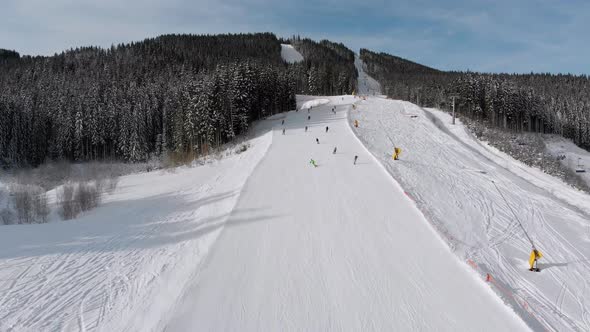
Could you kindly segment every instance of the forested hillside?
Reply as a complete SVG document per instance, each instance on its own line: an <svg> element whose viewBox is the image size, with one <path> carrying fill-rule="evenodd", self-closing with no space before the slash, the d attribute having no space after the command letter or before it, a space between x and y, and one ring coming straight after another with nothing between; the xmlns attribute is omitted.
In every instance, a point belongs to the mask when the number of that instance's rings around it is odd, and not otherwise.
<svg viewBox="0 0 590 332"><path fill-rule="evenodd" d="M208 145L221 143L244 131L251 120L273 112L284 111L294 107L294 88L287 69L280 57L280 46L275 36L271 34L209 36L169 35L105 49L91 47L72 50L50 57L22 57L17 61L9 61L0 67L0 156L3 163L9 165L37 165L48 159L66 159L79 161L103 158L116 158L132 161L145 160L149 155L169 151L187 152L196 149L198 153L206 150Z"/></svg>
<svg viewBox="0 0 590 332"><path fill-rule="evenodd" d="M2 51L0 65L0 166L36 166L49 159L63 159L77 161L108 159L139 161L167 153L197 155L230 140L247 129L250 121L295 108L295 93L330 94L350 91L357 73L352 71L352 52L339 45L326 42L316 43L309 40L293 41L309 59L299 64L289 65L280 58L280 41L272 33L203 36L191 35L166 35L128 44L115 45L108 49L93 47L72 49L50 57L19 56L16 52Z"/></svg>
<svg viewBox="0 0 590 332"><path fill-rule="evenodd" d="M579 146L590 150L590 82L588 76L540 74L495 74L464 72L445 72L426 67L401 58L382 53L375 53L362 48L361 57L367 65L369 73L380 81L386 94L394 98L408 100L427 106L450 109L450 95L457 95L456 111L470 118L486 122L492 126L515 131L526 131L559 134L571 139Z"/></svg>
<svg viewBox="0 0 590 332"><path fill-rule="evenodd" d="M343 44L331 42L327 40L323 40L318 43L312 40L298 37L294 37L289 42L304 56L304 61L294 65L297 73L297 90L301 93L313 95L339 95L352 93L356 84L356 80L358 75L354 66L354 52L347 48Z"/></svg>

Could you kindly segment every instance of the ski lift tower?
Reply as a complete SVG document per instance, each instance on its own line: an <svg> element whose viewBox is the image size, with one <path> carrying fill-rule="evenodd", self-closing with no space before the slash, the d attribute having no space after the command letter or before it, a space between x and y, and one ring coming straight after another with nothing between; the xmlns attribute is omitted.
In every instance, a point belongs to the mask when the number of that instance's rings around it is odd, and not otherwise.
<svg viewBox="0 0 590 332"><path fill-rule="evenodd" d="M460 96L457 94L452 94L449 96L452 100L452 123L454 126L455 122L455 100L459 98Z"/></svg>
<svg viewBox="0 0 590 332"><path fill-rule="evenodd" d="M578 158L578 162L576 170L576 173L585 173L586 171L583 164L580 163L582 162L580 162L582 158Z"/></svg>

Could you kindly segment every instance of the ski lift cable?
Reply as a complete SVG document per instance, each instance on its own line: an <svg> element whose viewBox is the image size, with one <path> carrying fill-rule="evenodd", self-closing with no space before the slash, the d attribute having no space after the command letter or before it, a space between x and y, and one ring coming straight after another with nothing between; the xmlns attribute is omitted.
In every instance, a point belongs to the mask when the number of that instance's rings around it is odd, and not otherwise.
<svg viewBox="0 0 590 332"><path fill-rule="evenodd" d="M491 183L492 182L499 193L507 205L517 221L531 245L534 251L536 248L534 244L534 243L526 230L514 211L511 206L508 202L506 198L504 196L502 192L496 184L492 179Z"/></svg>

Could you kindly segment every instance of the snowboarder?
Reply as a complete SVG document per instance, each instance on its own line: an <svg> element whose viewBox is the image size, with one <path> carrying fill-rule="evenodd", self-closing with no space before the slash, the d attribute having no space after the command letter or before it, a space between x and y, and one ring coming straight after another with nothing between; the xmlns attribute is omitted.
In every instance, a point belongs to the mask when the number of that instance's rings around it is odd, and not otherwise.
<svg viewBox="0 0 590 332"><path fill-rule="evenodd" d="M308 128L308 126L305 126L305 132L307 132Z"/></svg>
<svg viewBox="0 0 590 332"><path fill-rule="evenodd" d="M283 127L282 134L285 135L285 129Z"/></svg>
<svg viewBox="0 0 590 332"><path fill-rule="evenodd" d="M315 167L317 167L317 165L315 161L316 160L311 159L310 162L311 165Z"/></svg>
<svg viewBox="0 0 590 332"><path fill-rule="evenodd" d="M329 128L330 127L326 126L326 134L328 132Z"/></svg>
<svg viewBox="0 0 590 332"><path fill-rule="evenodd" d="M320 144L319 141L318 137L317 139L316 137L316 143L319 144Z"/></svg>
<svg viewBox="0 0 590 332"><path fill-rule="evenodd" d="M354 160L354 164L355 166L358 158L358 157L359 156L355 155Z"/></svg>
<svg viewBox="0 0 590 332"><path fill-rule="evenodd" d="M337 150L337 147L334 147L333 154L336 154Z"/></svg>
<svg viewBox="0 0 590 332"><path fill-rule="evenodd" d="M310 120L310 116L308 114L308 120Z"/></svg>

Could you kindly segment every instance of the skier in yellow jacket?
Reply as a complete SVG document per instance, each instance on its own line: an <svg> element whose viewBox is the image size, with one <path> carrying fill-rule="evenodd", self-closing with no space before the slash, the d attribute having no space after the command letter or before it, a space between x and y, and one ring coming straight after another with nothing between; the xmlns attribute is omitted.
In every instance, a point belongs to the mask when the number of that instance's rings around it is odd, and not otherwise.
<svg viewBox="0 0 590 332"><path fill-rule="evenodd" d="M541 252L534 248L533 247L533 251L532 251L529 259L529 263L530 267L529 271L533 271L538 272L541 270L538 267L538 259L542 258L543 256Z"/></svg>
<svg viewBox="0 0 590 332"><path fill-rule="evenodd" d="M399 158L400 153L401 155L401 148L394 147L394 151L392 155L393 160L398 160Z"/></svg>

